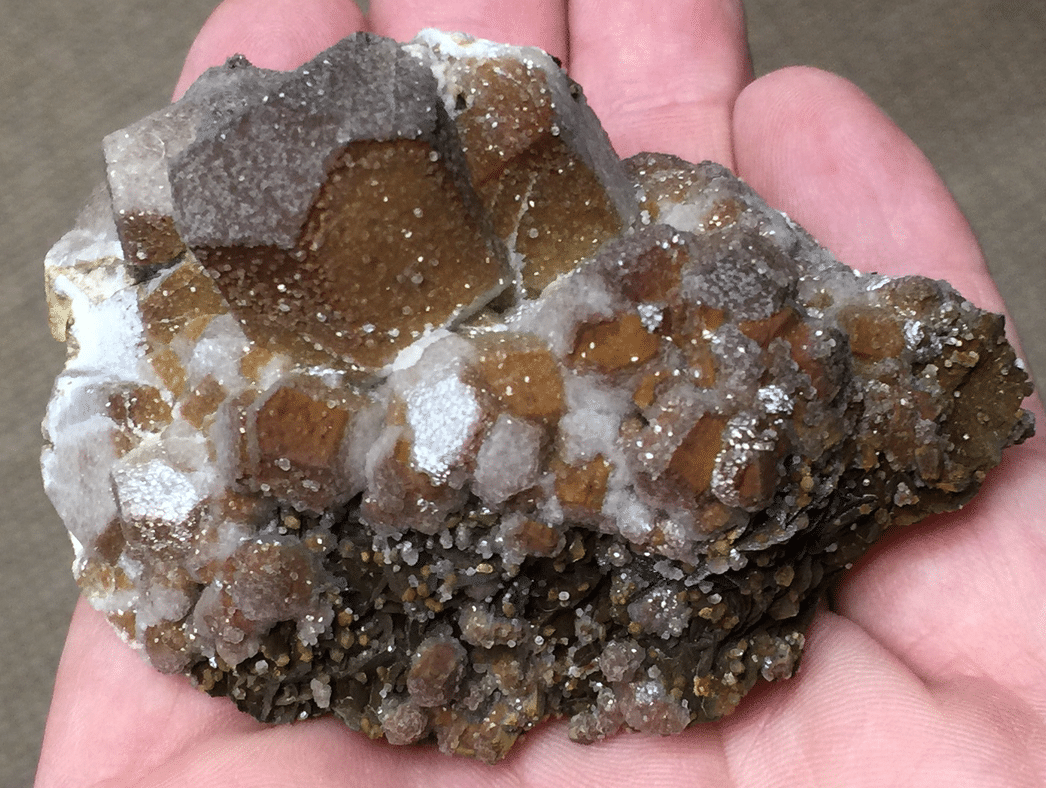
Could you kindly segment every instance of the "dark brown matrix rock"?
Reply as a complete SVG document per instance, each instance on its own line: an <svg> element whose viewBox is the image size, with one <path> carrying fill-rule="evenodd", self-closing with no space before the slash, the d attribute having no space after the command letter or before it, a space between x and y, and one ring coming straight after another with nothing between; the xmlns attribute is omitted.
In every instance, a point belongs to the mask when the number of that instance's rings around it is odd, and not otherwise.
<svg viewBox="0 0 1046 788"><path fill-rule="evenodd" d="M359 33L291 73L260 71L238 57L204 75L181 101L105 140L109 182L46 260L52 328L71 348L45 421L44 477L76 547L75 573L84 594L149 661L271 723L333 713L352 728L399 745L434 740L441 750L496 762L527 729L551 716L570 717L570 737L586 743L627 728L666 735L731 712L755 682L792 676L819 596L886 530L966 503L1005 449L1033 434L1033 418L1020 407L1031 386L1003 333L1003 318L979 310L942 281L852 272L722 167L653 153L619 161L578 86L541 52L429 31L407 44Z"/></svg>

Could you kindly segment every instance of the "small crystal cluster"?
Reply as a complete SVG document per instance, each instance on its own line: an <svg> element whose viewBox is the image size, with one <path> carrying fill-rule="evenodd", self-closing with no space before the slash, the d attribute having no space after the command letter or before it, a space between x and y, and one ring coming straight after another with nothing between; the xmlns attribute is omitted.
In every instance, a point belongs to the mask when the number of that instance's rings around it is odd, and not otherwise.
<svg viewBox="0 0 1046 788"><path fill-rule="evenodd" d="M71 348L45 420L44 482L76 546L75 574L86 598L160 671L187 673L205 692L227 696L261 721L285 722L332 712L353 728L400 745L434 739L442 750L495 762L527 730L549 716L569 716L571 737L586 743L625 728L665 734L729 713L757 680L791 676L818 596L889 527L962 506L1004 449L1033 433L1033 418L1020 407L1031 386L1003 333L1003 318L979 310L942 282L852 272L722 167L652 153L620 161L576 84L544 53L429 31L405 45L365 33L348 38L293 73L258 70L239 57L205 74L179 102L105 139L108 183L46 260L52 331Z"/></svg>

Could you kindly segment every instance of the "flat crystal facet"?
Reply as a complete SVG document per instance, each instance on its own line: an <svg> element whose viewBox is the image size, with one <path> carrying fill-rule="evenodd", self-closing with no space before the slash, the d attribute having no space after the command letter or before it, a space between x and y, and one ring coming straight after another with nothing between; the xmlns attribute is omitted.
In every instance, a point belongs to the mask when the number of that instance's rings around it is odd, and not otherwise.
<svg viewBox="0 0 1046 788"><path fill-rule="evenodd" d="M959 507L973 495L1004 449L1033 434L1033 418L1020 405L1032 389L997 316L978 309L942 281L856 273L721 166L650 153L620 161L577 86L546 53L426 30L405 46L367 33L350 37L292 73L258 70L239 57L206 73L181 101L105 139L108 182L45 261L52 329L71 349L45 418L44 479L77 549L74 572L85 596L160 671L183 674L263 721L280 722L333 713L351 727L399 745L434 740L441 750L496 762L521 734L549 716L569 716L571 738L587 743L626 728L666 735L731 712L755 682L792 676L819 596L888 528Z"/></svg>

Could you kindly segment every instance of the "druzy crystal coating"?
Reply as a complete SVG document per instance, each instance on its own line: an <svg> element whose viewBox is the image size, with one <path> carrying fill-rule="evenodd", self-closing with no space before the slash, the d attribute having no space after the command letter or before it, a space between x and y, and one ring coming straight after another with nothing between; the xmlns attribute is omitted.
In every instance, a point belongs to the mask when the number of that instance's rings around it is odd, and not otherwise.
<svg viewBox="0 0 1046 788"><path fill-rule="evenodd" d="M1004 448L1030 436L1034 419L1020 407L1031 386L1004 335L1002 317L979 310L944 282L853 272L721 166L652 153L619 160L581 91L542 51L427 30L406 45L366 33L351 36L292 73L262 70L237 57L206 73L179 102L105 139L108 182L46 259L52 330L71 349L45 418L44 478L76 548L74 571L85 597L160 671L188 674L198 686L271 723L333 713L352 728L396 744L435 741L441 750L496 762L522 733L550 716L570 717L570 737L585 743L628 729L668 735L729 713L756 681L790 677L798 665L807 624L824 589L888 529L969 501Z"/></svg>

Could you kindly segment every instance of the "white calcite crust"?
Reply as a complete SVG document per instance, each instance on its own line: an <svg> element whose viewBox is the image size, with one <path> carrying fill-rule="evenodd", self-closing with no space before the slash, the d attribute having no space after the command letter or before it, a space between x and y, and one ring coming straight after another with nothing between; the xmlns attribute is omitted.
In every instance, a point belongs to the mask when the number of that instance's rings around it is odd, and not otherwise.
<svg viewBox="0 0 1046 788"><path fill-rule="evenodd" d="M551 715L570 716L572 738L588 742L627 728L665 735L730 712L756 680L791 676L802 650L804 630L824 588L889 527L963 505L1005 448L1028 437L1034 424L1020 404L1031 389L996 316L979 310L942 282L854 273L720 166L649 153L621 162L576 85L546 53L426 30L407 45L359 33L292 73L260 71L239 58L207 73L182 101L106 139L108 183L45 260L52 330L70 349L44 421L43 483L74 540L76 577L87 598L159 670L184 674L264 721L282 722L331 712L354 728L401 745L431 739L443 750L495 761L524 732Z"/></svg>

